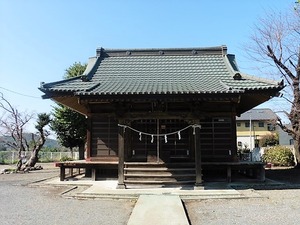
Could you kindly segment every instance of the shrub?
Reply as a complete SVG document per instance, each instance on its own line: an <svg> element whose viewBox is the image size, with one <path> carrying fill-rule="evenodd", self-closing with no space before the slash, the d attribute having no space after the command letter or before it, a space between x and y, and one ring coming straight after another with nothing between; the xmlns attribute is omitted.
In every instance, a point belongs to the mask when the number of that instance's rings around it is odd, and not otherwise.
<svg viewBox="0 0 300 225"><path fill-rule="evenodd" d="M4 155L1 151L0 153L0 164L3 164L5 159Z"/></svg>
<svg viewBox="0 0 300 225"><path fill-rule="evenodd" d="M260 145L264 147L271 146L277 146L279 143L279 138L278 134L269 134L271 135L266 135L261 138L259 142L260 142Z"/></svg>
<svg viewBox="0 0 300 225"><path fill-rule="evenodd" d="M73 159L72 158L67 156L62 156L64 157L61 157L60 161L62 162L67 161L73 161Z"/></svg>
<svg viewBox="0 0 300 225"><path fill-rule="evenodd" d="M289 148L281 146L278 145L267 149L265 149L265 151L262 157L262 160L266 163L271 163L275 166L293 166L294 164L294 156L292 152Z"/></svg>

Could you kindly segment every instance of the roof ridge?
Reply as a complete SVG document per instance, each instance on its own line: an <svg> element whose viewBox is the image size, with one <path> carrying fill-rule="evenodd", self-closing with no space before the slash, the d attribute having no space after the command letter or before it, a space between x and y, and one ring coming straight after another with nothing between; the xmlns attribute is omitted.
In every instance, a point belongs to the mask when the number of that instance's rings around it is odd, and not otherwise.
<svg viewBox="0 0 300 225"><path fill-rule="evenodd" d="M189 53L191 55L203 54L208 53L213 54L211 53L225 55L227 54L227 46L225 45L220 45L222 46L208 47L199 47L177 48L147 48L119 49L105 49L101 47L96 49L97 56L102 56L100 55L105 54L111 56L120 56L120 54L129 56L133 54L135 55L148 54L152 55L154 53L157 55L163 55L167 54L176 53L180 55Z"/></svg>
<svg viewBox="0 0 300 225"><path fill-rule="evenodd" d="M97 57L90 57L86 68L82 75L81 76L82 81L90 81L94 75L97 69L101 62L102 58L99 56L95 56Z"/></svg>

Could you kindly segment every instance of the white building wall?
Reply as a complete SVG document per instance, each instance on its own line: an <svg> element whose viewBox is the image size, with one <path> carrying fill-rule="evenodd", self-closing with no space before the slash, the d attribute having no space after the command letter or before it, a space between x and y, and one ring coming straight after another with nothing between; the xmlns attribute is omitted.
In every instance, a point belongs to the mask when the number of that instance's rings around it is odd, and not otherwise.
<svg viewBox="0 0 300 225"><path fill-rule="evenodd" d="M250 137L251 136L239 136L238 138L237 136L237 145L239 149L241 147L238 144L240 141L242 144L242 148L245 148L245 144L247 147L248 148L252 150L255 146L255 141L254 136Z"/></svg>

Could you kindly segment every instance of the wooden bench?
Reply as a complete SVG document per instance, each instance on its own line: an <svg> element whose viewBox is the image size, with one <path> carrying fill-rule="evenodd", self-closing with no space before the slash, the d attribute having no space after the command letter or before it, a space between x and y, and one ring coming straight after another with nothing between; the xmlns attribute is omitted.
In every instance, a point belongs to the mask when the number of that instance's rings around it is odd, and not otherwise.
<svg viewBox="0 0 300 225"><path fill-rule="evenodd" d="M72 177L75 175L73 171L75 168L79 169L79 174L80 172L80 168L86 169L90 169L91 171L91 177L94 182L96 179L97 173L96 175L97 169L110 168L116 168L117 170L118 162L114 162L110 161L109 162L89 161L83 160L79 160L77 161L73 161L59 162L55 163L56 168L57 167L60 167L60 181L64 181L66 178L66 169L68 168L70 171L70 177Z"/></svg>
<svg viewBox="0 0 300 225"><path fill-rule="evenodd" d="M202 167L205 168L211 169L218 168L225 168L227 177L226 177L227 182L231 182L232 180L232 171L235 170L240 170L249 171L249 172L254 174L259 181L265 181L265 169L264 167L265 163L261 162L245 161L241 161L239 162L202 162Z"/></svg>

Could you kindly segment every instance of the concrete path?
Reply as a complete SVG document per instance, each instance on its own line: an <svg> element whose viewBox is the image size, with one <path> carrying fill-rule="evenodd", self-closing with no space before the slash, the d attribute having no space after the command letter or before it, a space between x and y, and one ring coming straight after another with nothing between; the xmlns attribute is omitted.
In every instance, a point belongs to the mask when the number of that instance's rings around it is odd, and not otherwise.
<svg viewBox="0 0 300 225"><path fill-rule="evenodd" d="M241 198L244 196L236 190L231 188L228 188L224 190L198 190L190 189L186 190L179 188L164 188L142 189L104 189L103 186L98 185L94 185L79 193L75 193L74 197L83 198L104 198L127 199L138 199L139 196L144 195L168 195L166 196L172 195L179 196L182 200L195 199L201 199L222 198Z"/></svg>
<svg viewBox="0 0 300 225"><path fill-rule="evenodd" d="M120 199L138 199L142 195L150 195L179 196L183 200L193 200L217 198L244 198L245 196L238 191L228 186L219 184L215 185L206 185L204 190L194 190L193 186L166 188L132 189L116 189L117 185L117 180L105 181L93 181L88 180L82 181L77 180L75 181L65 181L61 182L58 178L47 181L44 184L52 185L64 185L68 186L79 187L83 185L84 188L76 191L71 191L64 195L65 197L86 198L97 198Z"/></svg>
<svg viewBox="0 0 300 225"><path fill-rule="evenodd" d="M189 224L183 205L179 196L150 195L140 195L127 224L128 225L170 225L168 224L177 225L189 225Z"/></svg>
<svg viewBox="0 0 300 225"><path fill-rule="evenodd" d="M234 189L227 183L208 183L204 185L203 190L194 190L193 186L161 188L116 189L117 185L117 180L96 181L86 180L85 179L79 180L76 179L62 182L57 178L45 181L39 184L36 183L32 185L52 185L65 186L71 188L61 194L65 197L69 198L88 199L86 198L118 199L137 199L136 204L128 221L128 225L158 225L171 224L188 225L189 221L182 201L190 200L209 199L230 199L253 198L264 198L253 190L249 189L248 191L243 190L242 192Z"/></svg>

